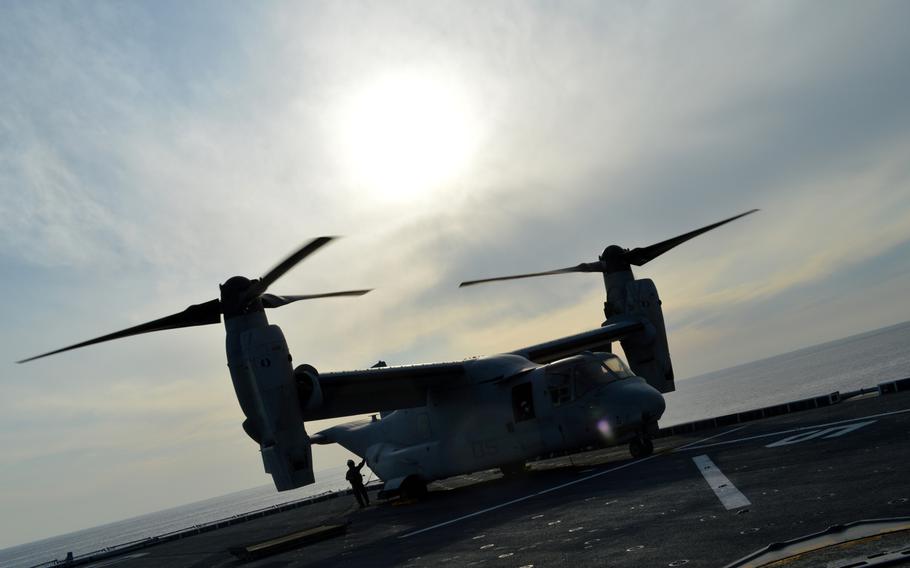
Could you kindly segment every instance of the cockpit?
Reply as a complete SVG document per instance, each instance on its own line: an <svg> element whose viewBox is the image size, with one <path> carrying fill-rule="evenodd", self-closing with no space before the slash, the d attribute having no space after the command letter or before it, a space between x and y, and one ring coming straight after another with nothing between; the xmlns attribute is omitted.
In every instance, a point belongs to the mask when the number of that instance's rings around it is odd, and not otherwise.
<svg viewBox="0 0 910 568"><path fill-rule="evenodd" d="M597 387L634 375L622 360L610 353L594 353L588 352L563 360L552 363L546 368L547 386L547 394L554 406L559 406L583 396Z"/></svg>

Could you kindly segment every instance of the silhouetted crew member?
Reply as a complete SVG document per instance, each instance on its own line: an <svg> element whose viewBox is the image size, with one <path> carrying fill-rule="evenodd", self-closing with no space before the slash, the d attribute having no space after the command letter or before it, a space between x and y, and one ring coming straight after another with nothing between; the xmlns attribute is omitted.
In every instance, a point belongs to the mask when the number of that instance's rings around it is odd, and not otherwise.
<svg viewBox="0 0 910 568"><path fill-rule="evenodd" d="M352 487L353 493L359 504L360 508L364 508L365 506L370 504L368 494L363 484L363 477L360 471L365 464L365 459L355 466L354 460L347 460L348 470L345 478L349 481Z"/></svg>

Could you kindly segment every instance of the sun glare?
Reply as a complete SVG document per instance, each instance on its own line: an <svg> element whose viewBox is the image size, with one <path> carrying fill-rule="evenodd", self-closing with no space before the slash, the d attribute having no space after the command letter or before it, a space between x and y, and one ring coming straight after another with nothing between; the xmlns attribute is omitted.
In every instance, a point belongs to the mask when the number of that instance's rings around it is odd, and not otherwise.
<svg viewBox="0 0 910 568"><path fill-rule="evenodd" d="M355 182L382 199L407 200L438 189L461 173L469 163L476 145L477 130L463 91L448 82L417 76L395 75L384 77L355 94L342 111L343 157L345 169L355 177Z"/></svg>

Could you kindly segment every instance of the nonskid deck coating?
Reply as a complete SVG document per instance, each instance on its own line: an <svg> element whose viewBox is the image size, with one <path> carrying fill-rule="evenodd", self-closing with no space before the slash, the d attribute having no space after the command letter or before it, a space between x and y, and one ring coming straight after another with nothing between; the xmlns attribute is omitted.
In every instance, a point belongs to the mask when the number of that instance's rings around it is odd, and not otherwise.
<svg viewBox="0 0 910 568"><path fill-rule="evenodd" d="M437 482L427 501L408 504L385 503L360 511L351 497L335 499L150 548L93 565L132 568L226 566L272 567L283 566L521 566L722 566L768 544L823 530L831 525L863 519L910 516L910 392L870 398L741 425L656 440L654 457L632 461L624 448L614 448L534 463L528 476L505 480L496 472L484 472ZM228 552L229 547L261 541L313 525L350 520L347 535L250 563L241 563ZM692 459L705 454L750 504L727 510Z"/></svg>

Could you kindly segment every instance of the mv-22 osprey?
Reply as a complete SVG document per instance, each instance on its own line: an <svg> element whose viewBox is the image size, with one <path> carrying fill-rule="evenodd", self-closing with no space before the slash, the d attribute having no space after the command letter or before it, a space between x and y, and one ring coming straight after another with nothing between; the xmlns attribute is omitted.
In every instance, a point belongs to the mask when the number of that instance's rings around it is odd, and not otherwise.
<svg viewBox="0 0 910 568"><path fill-rule="evenodd" d="M236 395L246 417L242 429L259 444L264 466L280 492L314 483L311 444L339 444L363 458L384 483L384 492L420 496L432 480L498 467L507 475L522 470L527 461L549 454L628 442L633 457L647 456L654 450L650 439L666 406L662 394L676 389L659 295L651 279L635 279L630 266L641 266L687 240L749 214L753 210L650 246L628 250L615 245L606 248L597 261L550 271L463 282L461 286L504 280L577 272L602 273L606 289L605 320L600 328L506 353L452 362L321 373L307 363L294 368L285 337L278 326L269 324L264 310L300 300L366 294L369 289L311 295L283 296L266 293L267 289L293 266L332 240L331 236L314 239L256 281L235 275L220 286L220 298L188 307L182 312L21 361L27 361L100 342L154 331L220 323L224 314L227 360ZM334 426L309 437L304 422L372 413L373 418ZM609 351L613 341L619 341L628 359L628 366Z"/></svg>

